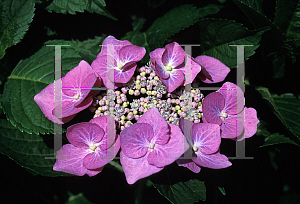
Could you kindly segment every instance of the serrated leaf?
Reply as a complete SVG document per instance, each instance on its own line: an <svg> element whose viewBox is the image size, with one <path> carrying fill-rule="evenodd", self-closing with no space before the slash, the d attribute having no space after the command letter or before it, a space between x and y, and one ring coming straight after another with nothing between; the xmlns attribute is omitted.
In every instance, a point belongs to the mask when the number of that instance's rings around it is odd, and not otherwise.
<svg viewBox="0 0 300 204"><path fill-rule="evenodd" d="M33 99L35 95L39 93L43 89L54 81L54 46L43 46L40 50L30 57L20 62L15 68L9 77L4 87L4 91L2 96L1 103L7 118L13 125L18 127L22 131L29 133L41 134L53 133L54 126L52 122L46 118L38 106ZM68 44L72 46L61 46L62 66L62 77L70 70L77 66L82 59L78 53L77 46L68 41L49 41L45 44L56 45Z"/></svg>
<svg viewBox="0 0 300 204"><path fill-rule="evenodd" d="M278 0L276 4L276 11L275 16L274 23L278 25L286 35L287 36L297 39L299 42L300 38L300 0Z"/></svg>
<svg viewBox="0 0 300 204"><path fill-rule="evenodd" d="M34 134L29 134L24 132L20 132L17 128L12 126L7 120L1 119L0 122L0 152L3 154L8 156L17 163L21 166L41 175L54 177L57 176L69 176L71 175L61 172L57 172L52 170L54 164L56 160L54 159L45 159L45 157L54 157L54 150L48 147L45 143L45 141L53 142L53 136L47 135L42 136Z"/></svg>
<svg viewBox="0 0 300 204"><path fill-rule="evenodd" d="M82 50L84 49L90 52L90 54L97 56L97 54L99 54L101 50L101 46L104 40L107 35L105 34L100 35L102 36L96 36L92 39L88 39L83 41L76 40L72 40L72 43L76 44L80 50Z"/></svg>
<svg viewBox="0 0 300 204"><path fill-rule="evenodd" d="M143 62L147 62L149 59L149 53L155 49L163 46L163 44L168 38L182 30L196 23L199 19L204 17L208 15L217 13L222 7L218 5L209 5L205 7L201 8L197 8L191 5L182 5L176 8L175 8L168 12L163 16L154 21L154 23L148 28L146 32L143 33L138 31L132 31L128 33L124 36L123 40L129 40L133 44L140 46L145 47L147 52L144 58Z"/></svg>
<svg viewBox="0 0 300 204"><path fill-rule="evenodd" d="M250 21L253 25L256 28L260 28L269 26L275 29L275 34L281 34L281 32L278 33L278 26L271 21L268 17L263 14L262 15L261 3L262 5L262 0L233 0L233 1L242 11Z"/></svg>
<svg viewBox="0 0 300 204"><path fill-rule="evenodd" d="M290 94L283 94L280 96L274 95L272 96L277 107L283 118L286 122L288 126L292 129L292 131L300 137L300 99L296 98L294 95Z"/></svg>
<svg viewBox="0 0 300 204"><path fill-rule="evenodd" d="M263 13L263 8L262 10L263 4L263 0L238 0L241 2L255 10L260 13Z"/></svg>
<svg viewBox="0 0 300 204"><path fill-rule="evenodd" d="M286 143L295 145L300 146L292 140L287 137L283 136L285 135L281 135L278 133L272 133L268 131L267 126L268 124L264 121L262 119L258 125L258 127L256 135L261 136L262 136L266 139L264 139L265 143L259 147L264 147L273 145Z"/></svg>
<svg viewBox="0 0 300 204"><path fill-rule="evenodd" d="M32 21L34 15L35 5L32 1L26 0L5 0L1 1L0 10L1 17L0 22L0 60L4 57L6 49L20 42L23 38L28 29L30 24Z"/></svg>
<svg viewBox="0 0 300 204"><path fill-rule="evenodd" d="M244 50L245 54L245 61L256 52L255 51L259 46L260 39L262 34L270 28L264 28L259 30L253 31L249 31L239 23L232 20L210 19L204 19L199 22L200 30L199 38L201 39L201 44L202 54L210 56L216 58L226 65L231 68L236 68L237 64L237 48L229 45L254 45L252 46L245 46Z"/></svg>
<svg viewBox="0 0 300 204"><path fill-rule="evenodd" d="M191 179L191 180L184 182L179 182L172 185L153 184L155 188L157 188L160 194L167 198L171 203L176 204L192 204L199 201L199 200L204 201L206 200L206 187L203 181L201 181L197 179Z"/></svg>
<svg viewBox="0 0 300 204"><path fill-rule="evenodd" d="M265 138L265 143L259 147L264 147L272 145L281 144L283 143L287 143L299 146L299 145L292 140L288 138L283 135L280 135L279 133L276 133L272 134Z"/></svg>
<svg viewBox="0 0 300 204"><path fill-rule="evenodd" d="M76 12L84 12L84 10L85 10L91 13L96 13L110 18L114 20L118 20L104 8L106 4L104 0L54 0L46 9L50 12L55 11L53 12L66 14L67 13L72 14L76 14Z"/></svg>
<svg viewBox="0 0 300 204"><path fill-rule="evenodd" d="M269 104L272 110L276 117L277 117L287 130L289 132L299 141L300 141L299 132L296 134L297 130L293 130L288 124L284 118L281 113L282 111L282 110L280 111L275 102L273 98L268 89L269 88L261 87L257 87L256 89L260 94L262 97L262 99L265 99ZM298 114L299 110L294 110L292 111L296 111L295 116ZM289 121L289 123L294 123L294 121ZM278 99L277 103L280 103ZM297 128L297 125L296 126Z"/></svg>

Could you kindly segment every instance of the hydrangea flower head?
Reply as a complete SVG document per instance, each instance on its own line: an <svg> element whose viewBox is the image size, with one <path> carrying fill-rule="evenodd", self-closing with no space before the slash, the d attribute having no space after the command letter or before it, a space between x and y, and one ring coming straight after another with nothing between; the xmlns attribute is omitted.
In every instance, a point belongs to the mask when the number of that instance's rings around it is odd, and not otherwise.
<svg viewBox="0 0 300 204"><path fill-rule="evenodd" d="M87 174L92 177L102 171L103 167L114 158L119 150L120 146L120 141L119 137L109 137L108 130L112 128L107 128L110 123L114 125L114 119L110 116L102 116L93 119L89 122L78 123L69 127L66 134L67 138L71 144L67 144L62 147L57 154L57 159L55 165L53 166L53 170L60 171L81 176ZM58 158L59 154L62 158Z"/></svg>
<svg viewBox="0 0 300 204"><path fill-rule="evenodd" d="M244 94L240 88L236 85L230 82L226 82L221 86L223 87L216 92L211 93L205 97L202 104L203 108L203 118L202 116L204 122L212 123L220 125L222 138L236 138L240 136L245 131L245 137L251 137L256 131L259 120L257 118L255 109L251 108L244 109Z"/></svg>
<svg viewBox="0 0 300 204"><path fill-rule="evenodd" d="M102 80L105 86L107 87L107 79L114 83L121 84L125 83L129 81L133 75L136 68L136 62L141 60L144 56L146 52L145 48L133 45L127 40L123 41L119 41L112 36L108 36L103 42L101 51L98 55L96 60L94 60L91 66ZM118 86L114 86L115 89Z"/></svg>
<svg viewBox="0 0 300 204"><path fill-rule="evenodd" d="M185 149L184 144L186 141L178 126L172 124L168 124L160 114L156 108L152 108L142 115L136 123L125 129L120 133L121 143L121 161L128 184L134 184L138 179L144 178L160 171L167 165L172 163L180 156L184 153Z"/></svg>
<svg viewBox="0 0 300 204"><path fill-rule="evenodd" d="M184 154L185 158L181 159L181 158L177 160L177 164L188 168L195 173L199 173L201 169L201 166L216 169L227 168L225 167L231 166L231 162L229 162L227 157L219 153L219 147L221 142L220 131L220 126L216 124L202 123L198 123L196 124L188 120L180 118L179 122L179 126L181 130L184 134L187 140L189 148Z"/></svg>
<svg viewBox="0 0 300 204"><path fill-rule="evenodd" d="M169 44L168 44L163 48L158 48L150 53L150 61L151 61L156 73L159 77L162 82L166 85L168 92L172 92L181 85L184 81L184 73L186 72L184 62L186 55L182 47L178 43L174 42ZM191 70L191 75L192 75L191 79L185 84L191 83L198 73L200 72L201 68L199 65L191 60L188 61L191 63L186 63L187 68Z"/></svg>
<svg viewBox="0 0 300 204"><path fill-rule="evenodd" d="M62 85L61 100L55 100L55 89L54 84L55 83L49 85L34 97L35 102L37 103L44 114L48 119L55 123L63 124L71 120L77 113L90 106L92 102L92 98L96 93L90 91L96 82L97 78L93 70L87 62L81 61L78 66L69 71L65 76L59 80L55 82L57 84L61 83ZM62 107L61 109L58 107Z"/></svg>
<svg viewBox="0 0 300 204"><path fill-rule="evenodd" d="M230 72L230 68L229 68L217 59L214 58L209 56L204 55L198 56L193 60L201 66L201 71L197 76L200 80L206 83L217 83L223 81L226 77L229 72Z"/></svg>

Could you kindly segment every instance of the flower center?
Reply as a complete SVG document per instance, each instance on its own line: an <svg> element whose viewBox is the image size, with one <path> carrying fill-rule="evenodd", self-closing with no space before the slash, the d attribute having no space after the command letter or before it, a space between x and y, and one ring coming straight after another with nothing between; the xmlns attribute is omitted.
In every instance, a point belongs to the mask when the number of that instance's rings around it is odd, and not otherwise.
<svg viewBox="0 0 300 204"><path fill-rule="evenodd" d="M194 145L192 148L194 152L197 152L198 151L198 147Z"/></svg>
<svg viewBox="0 0 300 204"><path fill-rule="evenodd" d="M94 150L98 147L94 144L92 144L92 146L91 144L89 148L93 151L96 151Z"/></svg>
<svg viewBox="0 0 300 204"><path fill-rule="evenodd" d="M117 67L115 67L117 70L122 71L122 69L121 68L125 65L121 62L120 61L117 65Z"/></svg>
<svg viewBox="0 0 300 204"><path fill-rule="evenodd" d="M228 114L224 112L221 112L219 116L225 119L226 118L228 118Z"/></svg>
<svg viewBox="0 0 300 204"><path fill-rule="evenodd" d="M155 145L154 143L150 143L149 146L150 149L154 149Z"/></svg>
<svg viewBox="0 0 300 204"><path fill-rule="evenodd" d="M73 98L76 100L79 100L80 98L80 94L76 94L76 96L75 94Z"/></svg>
<svg viewBox="0 0 300 204"><path fill-rule="evenodd" d="M165 66L166 71L172 71L172 66L168 65Z"/></svg>

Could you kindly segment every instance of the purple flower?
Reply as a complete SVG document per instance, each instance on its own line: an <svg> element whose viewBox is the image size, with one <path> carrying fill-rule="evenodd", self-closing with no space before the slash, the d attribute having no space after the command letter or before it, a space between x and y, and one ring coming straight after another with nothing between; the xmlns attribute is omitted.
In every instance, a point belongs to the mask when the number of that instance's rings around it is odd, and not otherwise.
<svg viewBox="0 0 300 204"><path fill-rule="evenodd" d="M214 58L209 56L201 55L202 56L198 56L193 60L201 66L201 71L197 76L199 79L206 83L217 83L223 81L227 75L230 71L230 69L225 65L217 59Z"/></svg>
<svg viewBox="0 0 300 204"><path fill-rule="evenodd" d="M67 122L71 120L77 113L90 106L93 100L92 97L98 93L91 90L95 83L98 82L97 86L101 85L100 81L97 78L93 70L87 62L81 61L78 66L69 71L63 78L55 82L57 86L61 83L62 84L62 88L61 97L62 100L55 100L54 95L55 97L54 83L49 85L34 97L35 102L37 103L44 114L48 119L55 123L62 124Z"/></svg>
<svg viewBox="0 0 300 204"><path fill-rule="evenodd" d="M166 85L168 92L172 92L181 85L184 81L184 73L187 72L190 74L189 80L185 82L186 84L191 83L198 73L200 72L201 68L198 64L192 61L190 57L187 57L187 61L185 67L184 65L185 53L182 47L178 43L174 42L169 44L168 44L163 48L158 48L150 53L150 61L151 61L156 73L159 77L162 82Z"/></svg>
<svg viewBox="0 0 300 204"><path fill-rule="evenodd" d="M61 171L80 176L84 176L82 175L87 174L92 177L102 171L103 167L114 158L119 150L120 146L120 141L119 137L115 138L113 134L109 134L110 128L108 129L107 127L115 123L111 116L101 116L93 119L88 122L84 122L73 125L68 128L66 133L67 138L71 144L66 144L58 151L57 158L55 165L53 166L53 170L57 171Z"/></svg>
<svg viewBox="0 0 300 204"><path fill-rule="evenodd" d="M184 154L184 158L180 158L177 160L177 164L188 168L192 171L196 173L200 172L201 168L200 166L214 169L218 169L225 168L231 166L231 162L229 162L227 157L219 153L219 147L221 142L220 131L220 126L215 124L203 123L198 123L196 124L190 121L181 118L179 121L179 126L182 132L184 133L188 143L189 148Z"/></svg>
<svg viewBox="0 0 300 204"><path fill-rule="evenodd" d="M211 93L204 98L202 103L203 115L202 119L205 122L217 124L221 127L221 138L236 138L243 135L242 134L245 130L245 137L251 137L256 131L257 125L259 121L256 116L256 111L252 108L248 109L244 109L244 94L240 88L236 85L230 82L226 82L221 86L223 87L216 92Z"/></svg>
<svg viewBox="0 0 300 204"><path fill-rule="evenodd" d="M131 184L135 183L138 179L144 178L160 171L167 165L172 163L186 151L184 145L186 141L178 126L171 124L169 125L160 114L156 108L152 108L142 115L136 123L125 129L120 133L121 143L121 163L128 183Z"/></svg>
<svg viewBox="0 0 300 204"><path fill-rule="evenodd" d="M114 83L121 84L125 83L129 81L133 75L136 68L136 62L141 60L144 56L146 52L145 48L133 45L127 40L123 41L116 40L114 36L108 36L103 42L102 46L103 46L101 51L98 55L96 60L94 60L91 66L102 80L105 86L107 87L107 79ZM118 86L114 86L115 89Z"/></svg>

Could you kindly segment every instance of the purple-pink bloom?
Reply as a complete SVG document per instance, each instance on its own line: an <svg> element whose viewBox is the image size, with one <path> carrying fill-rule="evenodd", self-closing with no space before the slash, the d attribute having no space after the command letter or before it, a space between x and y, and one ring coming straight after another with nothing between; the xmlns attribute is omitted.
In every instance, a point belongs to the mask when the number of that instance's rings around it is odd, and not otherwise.
<svg viewBox="0 0 300 204"><path fill-rule="evenodd" d="M88 122L84 122L73 125L68 128L66 133L67 138L71 144L67 144L62 147L57 153L57 158L56 162L53 167L53 170L57 171L61 171L80 176L84 176L82 175L87 174L92 177L102 171L103 167L112 160L113 160L120 148L120 140L118 136L115 137L114 135L108 134L109 129L109 125L114 124L114 119L110 116L101 116L93 119Z"/></svg>
<svg viewBox="0 0 300 204"><path fill-rule="evenodd" d="M59 83L63 84L61 85L62 91L59 90L55 91L54 83L49 85L34 97L35 102L37 103L44 114L48 119L55 123L63 124L69 121L79 112L90 106L92 102L92 97L98 93L91 90L96 82L97 82L99 86L99 82L93 70L89 64L85 61L81 61L78 66L69 71L64 77L56 81L55 85L60 87ZM55 100L55 92L61 93L61 100Z"/></svg>
<svg viewBox="0 0 300 204"><path fill-rule="evenodd" d="M137 65L136 62L141 60L144 56L146 52L145 48L134 45L132 45L128 40L122 41L117 40L114 36L107 36L103 42L101 51L98 55L96 60L94 60L91 66L102 80L105 86L107 87L107 82L108 78L112 83L122 84L129 81L133 75ZM114 89L118 87L114 85Z"/></svg>
<svg viewBox="0 0 300 204"><path fill-rule="evenodd" d="M184 72L188 72L191 76L189 80L185 82L186 84L191 83L198 73L200 72L201 68L198 64L194 62L187 57L188 62L184 66L184 60L186 56L185 52L181 46L178 43L174 42L169 44L168 44L163 48L158 48L150 53L150 60L155 71L160 80L166 85L168 92L172 92L181 85L184 81Z"/></svg>
<svg viewBox="0 0 300 204"><path fill-rule="evenodd" d="M228 160L226 156L219 153L219 149L221 141L220 132L220 126L216 124L204 123L198 123L196 124L188 120L181 118L179 121L179 126L181 130L184 134L187 140L189 148L184 154L184 158L180 158L176 161L179 166L183 166L188 168L195 173L200 173L201 167L206 167L214 169L219 169L228 167L232 165Z"/></svg>
<svg viewBox="0 0 300 204"><path fill-rule="evenodd" d="M250 137L256 132L257 125L259 121L256 116L256 112L254 108L248 109L244 109L244 94L240 88L236 85L230 82L226 82L221 86L223 87L216 92L211 93L204 98L202 103L203 115L202 119L205 122L217 124L221 127L221 138L236 138L242 135L245 130L245 136Z"/></svg>
<svg viewBox="0 0 300 204"><path fill-rule="evenodd" d="M217 59L214 58L209 56L204 55L198 56L193 60L201 66L201 71L197 76L199 79L206 83L217 83L223 81L226 77L229 72L230 72L230 68L229 68Z"/></svg>
<svg viewBox="0 0 300 204"><path fill-rule="evenodd" d="M168 124L160 114L156 108L152 108L142 115L136 123L125 129L120 133L121 143L121 163L128 183L131 184L135 183L138 179L144 178L160 171L167 165L172 163L185 152L185 139L178 126L172 124Z"/></svg>

